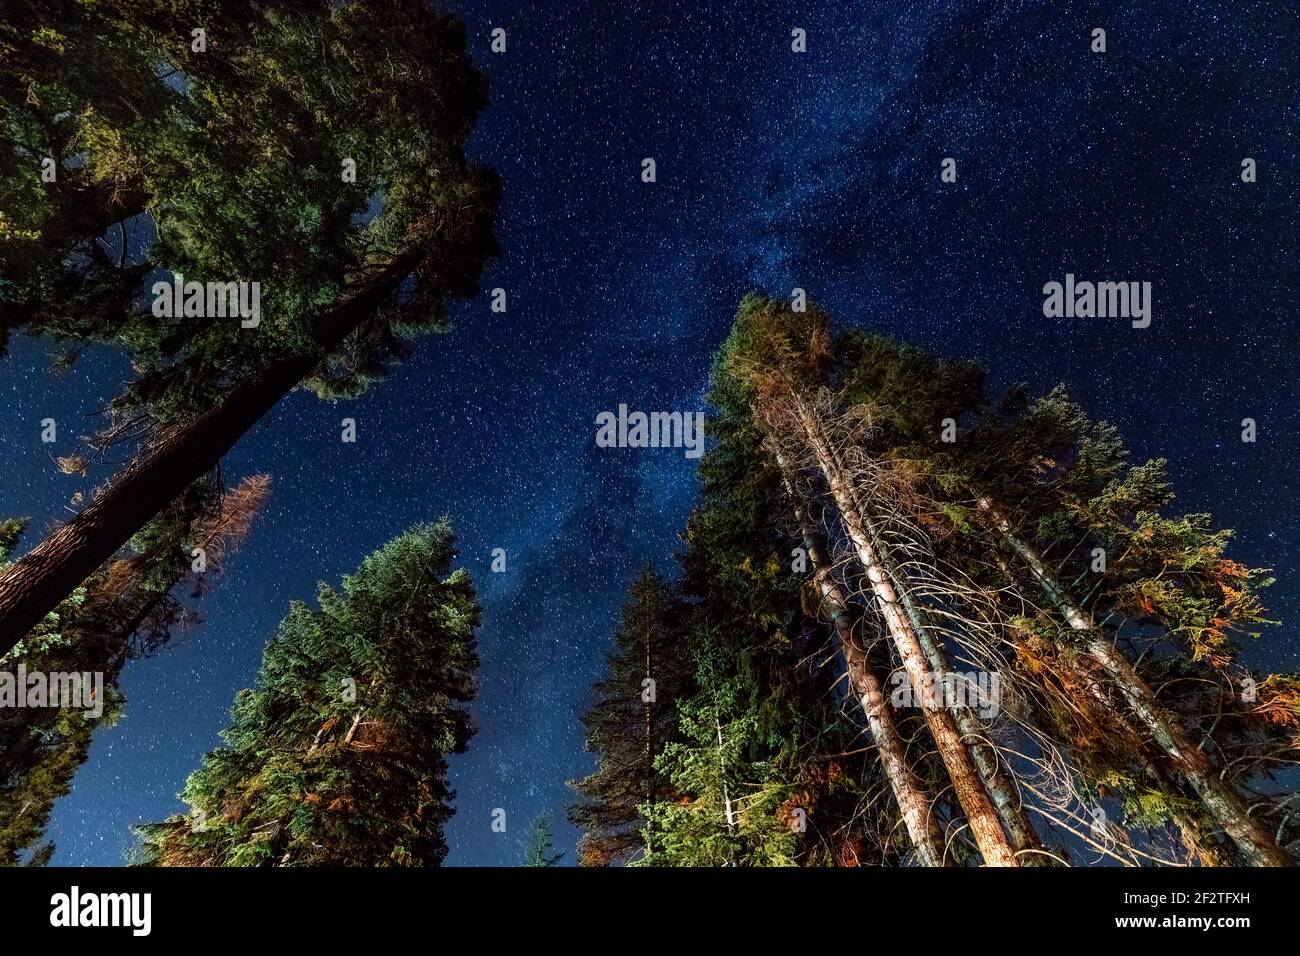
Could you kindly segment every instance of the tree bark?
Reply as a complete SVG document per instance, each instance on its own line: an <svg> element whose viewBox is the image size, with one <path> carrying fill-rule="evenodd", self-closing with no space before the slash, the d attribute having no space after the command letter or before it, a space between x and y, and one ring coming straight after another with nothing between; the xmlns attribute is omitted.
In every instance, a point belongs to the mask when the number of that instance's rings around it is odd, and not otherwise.
<svg viewBox="0 0 1300 956"><path fill-rule="evenodd" d="M1005 829L1017 851L1032 851L1039 861L1047 860L1044 847L1030 819L1014 781L1003 767L996 749L989 743L982 721L968 706L952 702L947 705L954 718L963 741L970 749L978 773L993 801ZM900 588L898 592L899 601L917 636L931 671L937 674L949 673L952 669L946 649L931 636L932 627L924 610L918 606L906 589ZM870 536L883 571L893 580L899 580L900 575L878 537L868 525L865 529ZM863 510L855 489L850 487L855 505L861 515Z"/></svg>
<svg viewBox="0 0 1300 956"><path fill-rule="evenodd" d="M1123 697L1136 718L1199 797L1211 817L1238 847L1246 864L1256 866L1290 866L1294 863L1275 841L1270 830L1250 816L1244 801L1230 783L1220 778L1208 757L1192 740L1186 729L1171 715L1117 647L1107 639L1088 612L1060 586L1032 546L1016 535L1005 515L986 497L978 498L978 507L988 514L998 532L1028 568L1072 630L1085 634L1087 652L1097 661Z"/></svg>
<svg viewBox="0 0 1300 956"><path fill-rule="evenodd" d="M224 402L189 423L173 428L116 477L81 513L46 537L34 550L0 574L0 656L4 655L101 564L110 557L192 481L214 467L237 440L317 366L366 317L382 304L420 259L422 253L414 245L352 287L315 321L315 351L281 358L232 389Z"/></svg>
<svg viewBox="0 0 1300 956"><path fill-rule="evenodd" d="M807 439L836 503L906 673L915 690L926 685L927 659L914 629L902 610L897 587L885 572L867 529L867 519L859 513L849 483L822 432L821 424L805 406L798 413ZM944 708L923 707L923 713L978 848L986 864L996 866L1016 866L1020 865L997 812L950 712Z"/></svg>
<svg viewBox="0 0 1300 956"><path fill-rule="evenodd" d="M1004 768L996 748L987 742L987 735L980 719L969 707L954 702L950 708L963 741L970 749L977 771L989 794L1013 846L1018 852L1031 851L1037 860L1046 861L1045 849L1030 819L1014 781ZM904 590L899 595L903 608L917 635L932 672L945 673L952 669L946 651L931 637L929 624L924 613Z"/></svg>
<svg viewBox="0 0 1300 956"><path fill-rule="evenodd" d="M906 756L906 746L888 707L881 683L865 651L854 638L848 597L832 573L824 538L815 528L795 496L787 476L786 484L814 573L814 579L825 602L845 661L851 685L867 717L868 727L918 861L923 867L949 866L944 850L943 836L932 810L930 796L910 768Z"/></svg>

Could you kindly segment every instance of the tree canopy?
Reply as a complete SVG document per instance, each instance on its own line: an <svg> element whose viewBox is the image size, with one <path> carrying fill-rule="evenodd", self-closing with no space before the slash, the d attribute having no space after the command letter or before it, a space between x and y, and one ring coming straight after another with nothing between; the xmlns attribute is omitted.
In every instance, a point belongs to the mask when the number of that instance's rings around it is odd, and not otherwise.
<svg viewBox="0 0 1300 956"><path fill-rule="evenodd" d="M265 651L256 686L237 695L223 747L207 754L182 793L190 814L140 827L136 863L169 866L437 866L448 852L442 829L452 813L453 790L448 786L446 755L461 752L474 731L466 705L474 695L477 662L474 633L480 617L472 583L464 569L452 569L454 554L451 526L445 521L413 527L370 555L337 589L321 583L315 608L295 600Z"/></svg>

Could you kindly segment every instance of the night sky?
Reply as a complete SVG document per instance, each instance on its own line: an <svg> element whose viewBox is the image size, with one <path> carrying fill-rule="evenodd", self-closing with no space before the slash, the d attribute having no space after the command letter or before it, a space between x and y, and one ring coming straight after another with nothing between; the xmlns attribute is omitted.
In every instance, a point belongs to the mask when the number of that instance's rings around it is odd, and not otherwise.
<svg viewBox="0 0 1300 956"><path fill-rule="evenodd" d="M618 408L700 410L709 366L745 291L787 296L796 285L832 314L950 355L981 358L996 388L1024 380L1039 392L1062 380L1091 414L1117 423L1138 457L1167 456L1183 510L1207 510L1240 533L1232 555L1278 572L1269 605L1282 621L1247 656L1256 665L1299 668L1300 412L1297 249L1300 245L1300 17L1293 2L720 3L701 1L610 4L457 3L493 96L471 146L502 177L501 258L490 267L481 297L454 306L455 330L419 343L411 360L359 400L331 405L295 392L224 460L226 484L257 471L274 475L273 500L215 589L197 605L206 622L125 672L126 718L102 731L50 827L58 864L119 864L131 841L127 826L181 809L175 795L225 723L234 691L253 682L261 651L292 598L308 599L410 523L450 514L485 608L477 736L451 766L458 811L448 830L449 866L518 863L529 819L546 808L570 863L576 834L563 819L567 781L590 771L578 724L628 581L645 560L671 574L677 537L695 497L694 463L677 450L596 449L594 416ZM52 344L18 338L0 369L0 513L32 516L29 548L85 482L58 474L38 422L57 418L63 454L130 373L119 354L91 351L62 379L47 371ZM1082 279L1153 282L1153 324L1136 330L1124 319L1044 319L1042 286L1070 272ZM487 289L506 288L508 312L492 314ZM341 418L357 419L357 443L339 442ZM1108 52L1090 53L1090 30L1106 28ZM506 28L507 53L489 52L489 32ZM958 183L940 182L940 161L957 159ZM507 809L508 833L490 831L492 808ZM793 27L807 30L808 53L790 52ZM641 183L642 158L656 158L658 182ZM1258 182L1240 182L1241 160L1257 160ZM507 572L490 572L491 550L507 550ZM1239 440L1245 417L1258 421L1257 443Z"/></svg>

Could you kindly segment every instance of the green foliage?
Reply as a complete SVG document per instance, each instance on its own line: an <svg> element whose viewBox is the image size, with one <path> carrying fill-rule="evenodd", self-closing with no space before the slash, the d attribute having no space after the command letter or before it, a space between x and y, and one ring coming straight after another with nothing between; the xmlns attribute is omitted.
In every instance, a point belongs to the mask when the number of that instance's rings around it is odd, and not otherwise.
<svg viewBox="0 0 1300 956"><path fill-rule="evenodd" d="M281 356L316 349L314 320L365 267L422 240L430 246L401 302L373 311L308 383L324 396L355 395L405 352L407 338L445 326L439 297L473 291L484 259L495 251L486 230L495 206L495 179L464 161L463 146L487 100L485 80L469 63L461 24L417 0L336 3L133 0L74 4L57 17L49 4L21 0L0 37L0 95L6 108L5 188L0 193L0 253L16 267L3 270L6 325L76 343L107 340L128 349L139 376L114 408L161 422L183 421L210 407L229 385ZM158 317L140 307L152 283L175 272L193 280L260 282L262 322L253 330L230 320ZM146 211L157 235L142 259L108 248L100 234ZM49 155L58 161L58 182L41 183L38 162ZM209 49L194 52L189 34L196 23L205 27ZM344 159L356 162L356 183L342 178Z"/></svg>
<svg viewBox="0 0 1300 956"><path fill-rule="evenodd" d="M828 675L808 666L810 640L825 634L801 601L799 576L785 572L792 524L764 432L789 426L791 397L864 410L872 428L855 436L856 453L869 455L926 532L936 559L1005 608L1005 658L1014 672L1016 719L1064 750L1080 777L1074 785L1095 802L1110 801L1133 833L1181 836L1191 857L1207 864L1232 861L1187 782L1133 726L1082 634L1068 625L1050 601L1019 600L1036 583L1019 572L1004 533L977 502L990 498L1124 652L1177 721L1185 724L1287 844L1300 837L1277 767L1292 775L1300 753L1298 694L1286 674L1254 678L1236 662L1236 641L1268 621L1259 594L1272 581L1266 572L1226 557L1232 532L1214 527L1208 515L1170 513L1173 495L1162 459L1133 464L1115 427L1090 419L1060 386L1035 400L1019 385L997 402L988 401L979 365L945 360L857 329L836 334L820 312L795 313L783 302L747 296L713 370L711 448L700 465L701 497L684 536L680 600L689 609L677 634L695 655L694 692L677 703L678 731L657 762L681 798L640 810L657 834L647 865L808 865L896 859L903 852L887 809L862 813L875 771L868 757L845 758L849 728L817 690ZM921 759L914 768L940 793L948 787L932 761ZM806 835L783 825L794 808L809 808ZM960 424L956 443L940 440L945 418ZM915 715L898 714L912 735Z"/></svg>
<svg viewBox="0 0 1300 956"><path fill-rule="evenodd" d="M26 526L25 519L9 518L0 520L0 562L7 562L17 546Z"/></svg>
<svg viewBox="0 0 1300 956"><path fill-rule="evenodd" d="M445 754L462 752L473 731L466 704L473 697L476 662L474 632L480 617L472 585L465 570L449 570L454 556L451 527L445 522L415 526L366 558L356 574L345 577L339 590L320 584L317 610L295 601L265 651L256 688L238 693L223 747L207 754L181 794L192 814L140 827L136 862L144 865L438 866L447 852L442 828L452 812Z"/></svg>
<svg viewBox="0 0 1300 956"><path fill-rule="evenodd" d="M919 448L932 452L944 418L959 422L978 411L983 401L984 368L975 362L946 360L881 336L850 330L838 338L836 352L843 383L840 390L846 406L869 404L873 410L873 423L878 429L877 444L900 455L911 455Z"/></svg>
<svg viewBox="0 0 1300 956"><path fill-rule="evenodd" d="M730 666L730 652L715 635L704 633L693 641L698 693L677 706L682 738L668 745L659 761L676 791L690 798L643 808L648 824L659 836L641 863L652 866L792 865L794 861L795 841L793 832L778 815L783 788L779 780L774 780L770 762L762 757L759 713L747 691L745 678Z"/></svg>
<svg viewBox="0 0 1300 956"><path fill-rule="evenodd" d="M682 611L666 582L647 565L634 580L613 637L614 651L607 656L605 676L593 687L598 699L582 715L588 750L599 755L596 771L571 785L583 800L569 809L570 820L584 832L577 852L583 866L603 866L633 858L653 840L653 831L642 832L641 807L674 798L667 779L656 767L656 760L676 731L675 705L691 679L679 632Z"/></svg>
<svg viewBox="0 0 1300 956"><path fill-rule="evenodd" d="M523 865L527 867L549 867L558 864L566 854L556 851L553 845L549 816L541 812L530 827L529 841L525 851Z"/></svg>
<svg viewBox="0 0 1300 956"><path fill-rule="evenodd" d="M20 664L30 673L86 672L103 674L103 709L97 716L75 708L0 708L0 865L15 865L43 833L55 801L69 790L73 776L87 756L94 729L115 724L124 711L125 700L117 686L121 670L128 660L149 656L169 640L173 626L194 616L171 593L190 577L190 548L199 540L209 543L205 536L220 498L206 482L199 482L155 518L124 552L101 568L35 630L0 661L5 671L14 671ZM16 544L23 522L0 521L0 569ZM38 851L35 860L54 851L50 846Z"/></svg>
<svg viewBox="0 0 1300 956"><path fill-rule="evenodd" d="M755 422L754 409L766 390L789 386L806 387L835 374L824 315L793 313L783 305L751 296L742 302L734 331L715 362L710 399L714 412L707 426L712 445L700 464L700 502L685 531L678 594L686 610L676 638L690 653L693 689L677 701L678 731L656 763L680 797L640 809L655 840L642 862L647 865L739 865L743 866L849 864L896 859L897 849L879 839L891 826L878 815L889 808L867 796L878 780L878 767L859 745L861 713L834 688L845 666L828 644L829 632L803 609L804 576L792 569L793 523L780 478ZM783 363L794 368L784 378L770 369Z"/></svg>

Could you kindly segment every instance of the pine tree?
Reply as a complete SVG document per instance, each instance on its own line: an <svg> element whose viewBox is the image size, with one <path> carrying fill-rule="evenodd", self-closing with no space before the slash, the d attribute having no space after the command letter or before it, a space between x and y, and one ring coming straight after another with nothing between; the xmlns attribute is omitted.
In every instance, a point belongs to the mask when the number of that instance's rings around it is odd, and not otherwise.
<svg viewBox="0 0 1300 956"><path fill-rule="evenodd" d="M558 864L566 854L556 851L553 845L549 816L543 812L537 816L531 825L528 844L525 852L523 865L527 867L549 867Z"/></svg>
<svg viewBox="0 0 1300 956"><path fill-rule="evenodd" d="M677 638L692 658L692 686L677 700L679 730L659 762L679 795L653 814L660 847L645 860L652 865L856 865L894 863L912 856L905 824L887 795L893 782L918 795L918 830L947 850L921 862L952 862L968 855L960 832L945 840L946 808L928 793L932 771L925 748L912 745L918 737L913 714L899 714L893 723L897 777L891 779L864 740L863 709L847 685L879 671L874 647L868 655L857 606L839 618L853 632L845 635L812 573L803 523L791 507L781 467L767 452L744 385L719 361L710 398L716 413L708 424L713 443L701 463L701 501L687 527L677 599L687 610Z"/></svg>
<svg viewBox="0 0 1300 956"><path fill-rule="evenodd" d="M640 864L654 866L794 865L796 857L796 833L782 817L781 808L794 790L766 754L758 710L752 706L744 676L730 670L726 648L716 633L694 634L696 694L678 704L677 718L681 725L680 739L668 744L660 761L674 789L686 799L644 807L648 827L659 834Z"/></svg>
<svg viewBox="0 0 1300 956"><path fill-rule="evenodd" d="M689 521L675 599L684 609L676 638L693 656L692 686L676 700L676 731L658 762L677 797L640 813L655 824L658 845L642 862L663 865L795 865L862 863L1049 865L1111 860L1130 865L1289 864L1298 847L1291 781L1300 752L1296 675L1251 673L1237 662L1237 646L1269 623L1260 597L1269 575L1226 557L1231 535L1202 514L1176 515L1162 461L1132 465L1115 429L1088 419L1060 388L1033 402L1021 386L991 402L978 365L946 360L859 330L834 331L825 315L750 296L714 368L710 449L701 464L701 504ZM816 693L826 680L850 693L836 713ZM999 677L995 692L967 682L976 675ZM807 828L790 827L795 809Z"/></svg>
<svg viewBox="0 0 1300 956"><path fill-rule="evenodd" d="M951 701L920 702L929 729L984 861L1006 864L1066 856L1060 844L1049 854L1025 810L1094 851L1123 858L1172 862L1159 830L1171 821L1200 862L1289 863L1284 818L1279 840L1261 821L1286 802L1268 765L1294 762L1293 724L1264 728L1234 697L1247 676L1232 665L1234 638L1265 619L1257 594L1266 576L1222 557L1229 534L1213 530L1205 516L1163 517L1170 495L1158 461L1132 467L1112 427L1092 424L1059 391L1030 406L1019 388L996 405L984 400L980 371L853 332L836 336L821 313L798 314L778 303L750 298L743 304L721 362L746 395L769 452L783 465L795 502L830 509L829 526L849 577L875 598L877 618L912 686L959 660L1004 675L1016 712L985 728L969 706ZM1124 797L1118 820L1079 830L1118 790ZM1290 679L1279 674L1261 683L1276 689L1271 713L1286 712ZM1086 608L1064 582L1088 580ZM1238 728L1207 719L1224 713L1246 721ZM1039 595L1047 599L1034 616L1023 614ZM1214 741L1210 748L1196 747L1192 735ZM1000 501L1017 502L1012 517Z"/></svg>
<svg viewBox="0 0 1300 956"><path fill-rule="evenodd" d="M56 799L67 792L76 769L85 761L94 729L115 723L124 712L125 700L117 684L125 663L152 655L170 640L174 629L197 622L197 614L180 600L180 591L199 598L245 536L269 495L270 477L256 476L221 494L211 482L197 483L148 524L123 552L98 571L1 662L2 670L12 672L21 664L28 673L97 672L103 675L103 705L98 716L69 707L23 708L0 710L0 864L14 865L41 836ZM18 544L23 521L0 522L0 565Z"/></svg>
<svg viewBox="0 0 1300 956"><path fill-rule="evenodd" d="M999 486L978 488L976 512L1018 565L1013 573L1041 591L1069 633L1050 636L1055 644L1075 644L1125 709L1131 734L1149 744L1137 785L1120 775L1115 783L1135 808L1155 821L1172 818L1182 830L1189 849L1210 864L1238 857L1248 865L1288 866L1286 816L1274 792L1244 799L1256 782L1271 788L1273 758L1287 763L1294 755L1294 740L1252 718L1243 686L1258 681L1236 664L1237 642L1266 620L1259 592L1271 582L1264 570L1248 568L1223 556L1232 532L1213 528L1209 514L1162 516L1173 498L1161 460L1130 466L1126 449L1111 426L1091 423L1060 389L1018 415L987 417L971 440L971 458L987 457L989 441L1004 449ZM1254 727L1238 739L1231 725L1235 717ZM1086 601L1075 595L1069 582L1087 582ZM1179 688L1178 696L1163 700L1157 689ZM1287 675L1275 675L1271 687L1287 687ZM1058 542L1069 540L1074 549L1062 555ZM1000 501L1019 501L1013 516ZM1212 744L1208 749L1199 742L1205 734ZM1213 753L1225 761L1216 767Z"/></svg>
<svg viewBox="0 0 1300 956"><path fill-rule="evenodd" d="M495 177L465 160L464 145L486 100L486 82L469 64L462 25L418 0L330 4L202 1L210 47L195 53L189 39L196 11L143 2L78 5L68 22L49 20L45 4L27 4L1 37L0 90L13 114L5 127L19 176L0 218L27 266L0 289L7 326L69 342L69 361L86 342L107 341L128 348L138 378L113 402L108 424L63 462L67 471L86 471L119 442L132 444L131 461L83 511L0 575L0 652L8 649L190 483L213 468L233 444L290 390L304 383L325 397L358 394L407 351L410 336L444 328L443 298L474 293L485 260L494 253ZM259 325L182 315L158 316L138 308L142 283L157 268L197 281L260 281L263 290ZM124 238L109 256L102 230L122 223L145 209L158 237L141 255ZM41 181L40 159L54 157L61 174L53 185ZM88 54L120 45L138 66L125 66L120 51L98 61Z"/></svg>
<svg viewBox="0 0 1300 956"><path fill-rule="evenodd" d="M897 569L884 541L885 524L865 506L855 482L854 467L826 421L834 408L822 394L827 368L834 354L829 329L814 312L804 338L791 325L787 313L763 304L744 303L725 359L751 395L755 413L778 456L787 463L787 484L797 487L805 476L825 484L828 500L838 512L843 528L908 681L914 687L924 687L939 645L908 609L917 603L909 580ZM922 713L971 832L985 861L992 865L1019 865L1017 850L996 807L989 780L979 773L971 744L962 732L954 709L922 702Z"/></svg>
<svg viewBox="0 0 1300 956"><path fill-rule="evenodd" d="M614 652L607 656L606 676L594 686L599 699L582 715L588 749L600 755L597 771L571 785L585 800L569 809L570 820L584 832L577 852L583 866L603 866L644 853L654 834L645 830L641 810L672 796L655 763L673 731L674 702L682 686L681 650L675 632L678 613L666 582L649 566L643 568L632 584L614 636Z"/></svg>
<svg viewBox="0 0 1300 956"><path fill-rule="evenodd" d="M473 587L464 569L450 570L454 555L451 528L445 521L415 526L369 556L339 590L320 584L317 609L295 601L265 651L256 687L237 696L223 747L207 754L181 794L191 813L140 827L136 862L143 865L300 866L436 866L448 852L442 832L455 795L448 785L446 754L462 752L473 731L466 704L473 697L476 662L474 633L480 618Z"/></svg>
<svg viewBox="0 0 1300 956"><path fill-rule="evenodd" d="M877 749L883 770L920 864L926 866L944 865L948 860L937 818L932 811L933 798L911 767L907 757L907 745L886 700L885 689L873 661L862 645L858 629L861 619L856 613L854 602L836 576L830 558L830 549L817 521L807 514L803 506L792 502L813 577L836 635L852 689L866 715L871 738ZM786 472L785 462L778 457L778 465ZM787 492L794 498L793 489L787 486Z"/></svg>

